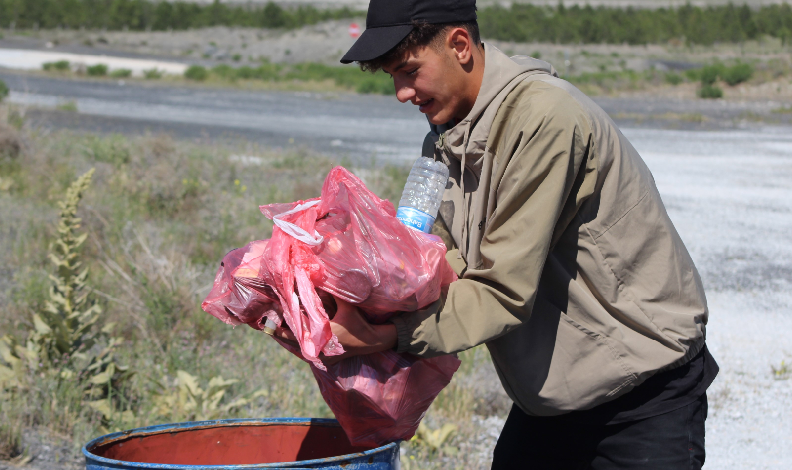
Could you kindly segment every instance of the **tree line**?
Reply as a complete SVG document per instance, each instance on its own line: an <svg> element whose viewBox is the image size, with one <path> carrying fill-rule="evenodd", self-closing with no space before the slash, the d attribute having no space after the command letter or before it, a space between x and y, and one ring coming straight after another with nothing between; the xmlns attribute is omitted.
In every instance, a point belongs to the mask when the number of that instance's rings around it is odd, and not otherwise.
<svg viewBox="0 0 792 470"><path fill-rule="evenodd" d="M517 42L594 43L637 44L663 43L677 39L688 44L710 45L716 42L740 42L767 36L781 38L784 43L792 38L792 9L787 2L780 5L767 5L754 9L745 4L737 7L733 4L710 6L704 8L688 4L677 8L646 9L579 6L566 7L561 3L556 7L535 6L528 4L514 4L509 8L495 6L483 9L478 16L482 37Z"/></svg>
<svg viewBox="0 0 792 470"><path fill-rule="evenodd" d="M733 4L703 7L687 5L676 8L649 9L579 6L566 7L561 2L555 7L515 4L509 7L493 6L480 9L478 15L482 37L517 42L594 43L619 43L637 44L660 43L677 40L690 44L712 44L716 42L739 42L767 36L779 38L785 43L792 38L792 9L787 3L751 8L747 5L737 6ZM218 0L208 4L179 1L171 2L156 0L0 0L0 26L23 28L76 28L122 30L176 30L214 26L235 26L269 28L295 28L332 19L354 18L365 13L346 8L320 10L311 6L285 8L273 3L263 5L222 3Z"/></svg>
<svg viewBox="0 0 792 470"><path fill-rule="evenodd" d="M213 26L236 26L266 28L296 28L332 19L351 18L362 14L347 7L321 10L309 5L295 8L284 8L271 2L263 6L239 3L226 4L216 0L212 3L204 4L184 1L140 0L0 0L0 26L7 28L11 26L27 29L79 28L117 30L180 30Z"/></svg>

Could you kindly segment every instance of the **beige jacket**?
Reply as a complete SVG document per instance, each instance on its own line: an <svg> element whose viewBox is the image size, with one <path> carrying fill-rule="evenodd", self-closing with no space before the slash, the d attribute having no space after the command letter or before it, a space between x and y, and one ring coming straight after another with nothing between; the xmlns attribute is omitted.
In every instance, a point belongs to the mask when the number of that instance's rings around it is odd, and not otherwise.
<svg viewBox="0 0 792 470"><path fill-rule="evenodd" d="M492 46L485 45L485 79L471 114L441 136L434 156L449 165L451 176L434 230L450 247L448 258L460 277L442 298L427 309L394 317L398 333L398 350L428 357L457 352L486 342L507 395L527 414L543 416L590 408L622 395L655 373L684 364L703 347L708 311L698 272L666 212L652 176L642 159L608 116L598 106L569 83L558 78L550 64L523 56L511 59Z"/></svg>

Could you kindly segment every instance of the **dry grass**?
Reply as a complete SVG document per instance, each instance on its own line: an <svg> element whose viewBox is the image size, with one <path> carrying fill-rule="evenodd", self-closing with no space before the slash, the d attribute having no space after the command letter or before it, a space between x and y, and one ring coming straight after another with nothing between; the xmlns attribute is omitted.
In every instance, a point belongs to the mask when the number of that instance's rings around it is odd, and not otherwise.
<svg viewBox="0 0 792 470"><path fill-rule="evenodd" d="M175 390L177 371L186 371L204 385L214 376L240 380L228 388L224 403L259 392L250 402L224 417L331 417L308 367L259 332L244 327L230 328L200 310L199 303L209 290L218 261L231 249L270 235L271 225L258 211L258 205L315 196L334 161L298 148L277 153L244 141L221 145L173 140L168 135L152 135L131 139L117 135L101 136L61 132L49 133L21 125L19 130L7 123L14 110L0 109L0 210L4 220L0 227L0 329L23 343L31 329L32 315L41 310L48 295L50 266L46 258L56 224L58 200L77 175L96 167L95 176L78 213L89 236L81 254L90 271L89 281L103 308L103 322L117 322L116 334L124 338L115 358L135 373L113 396L118 412L109 418L88 405L81 387L31 365L18 388L7 388L0 400L0 457L7 459L24 450L18 438L24 432L69 436L74 457L83 443L104 431L190 419L191 415L182 406L162 411L162 396ZM511 405L498 384L485 348L464 352L462 369L426 415L426 436L449 422L457 428L439 447L425 436L403 445L404 461L413 468L486 468L494 440L493 435ZM375 192L392 200L400 194L407 168L358 169ZM257 159L240 159L234 155L254 155Z"/></svg>

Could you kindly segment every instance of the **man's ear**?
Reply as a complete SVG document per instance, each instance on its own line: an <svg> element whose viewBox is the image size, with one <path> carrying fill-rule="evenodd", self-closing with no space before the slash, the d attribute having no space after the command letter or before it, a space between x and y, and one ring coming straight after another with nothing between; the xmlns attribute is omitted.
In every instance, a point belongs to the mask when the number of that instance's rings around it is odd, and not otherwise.
<svg viewBox="0 0 792 470"><path fill-rule="evenodd" d="M472 48L474 47L472 41L468 32L465 28L457 27L448 32L446 39L446 47L451 50L460 65L465 66L472 61Z"/></svg>

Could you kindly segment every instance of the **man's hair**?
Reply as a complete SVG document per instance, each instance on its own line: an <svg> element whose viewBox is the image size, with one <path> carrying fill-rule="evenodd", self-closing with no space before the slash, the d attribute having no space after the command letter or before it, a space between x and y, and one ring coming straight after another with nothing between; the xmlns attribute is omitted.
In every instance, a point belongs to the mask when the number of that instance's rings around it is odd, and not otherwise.
<svg viewBox="0 0 792 470"><path fill-rule="evenodd" d="M481 43L478 25L475 20L467 22L439 23L434 24L421 21L413 20L413 30L402 41L389 51L381 56L371 60L358 62L362 70L374 73L380 70L387 64L396 59L404 57L412 48L417 47L429 46L440 52L447 31L454 28L464 28L470 36L471 40L475 46L479 46Z"/></svg>

